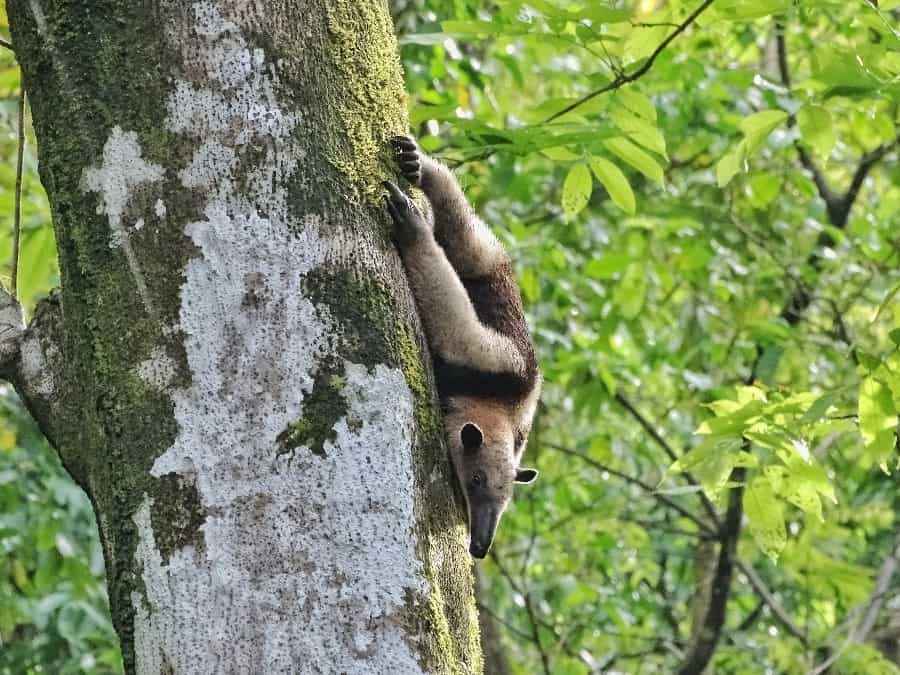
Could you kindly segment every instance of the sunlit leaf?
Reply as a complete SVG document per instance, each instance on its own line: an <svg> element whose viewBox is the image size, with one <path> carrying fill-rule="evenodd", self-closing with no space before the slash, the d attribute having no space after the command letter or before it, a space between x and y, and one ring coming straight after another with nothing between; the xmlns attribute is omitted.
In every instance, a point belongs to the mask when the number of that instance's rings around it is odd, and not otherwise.
<svg viewBox="0 0 900 675"><path fill-rule="evenodd" d="M590 198L592 190L592 181L591 174L587 166L581 162L572 166L568 173L563 185L562 196L562 205L567 217L571 218L585 208Z"/></svg>
<svg viewBox="0 0 900 675"><path fill-rule="evenodd" d="M649 98L633 89L628 87L617 90L616 97L619 102L635 114L653 123L657 122L657 114L655 106Z"/></svg>
<svg viewBox="0 0 900 675"><path fill-rule="evenodd" d="M716 166L716 174L718 186L722 188L726 186L742 168L746 155L746 143L742 140L733 148L720 159Z"/></svg>
<svg viewBox="0 0 900 675"><path fill-rule="evenodd" d="M860 385L859 402L859 427L865 443L867 457L887 471L889 467L888 460L895 456L894 450L898 421L897 411L894 405L890 389L878 378L871 376L864 379Z"/></svg>
<svg viewBox="0 0 900 675"><path fill-rule="evenodd" d="M766 110L754 114L741 120L740 127L742 131L745 135L747 156L753 154L767 138L770 133L787 119L788 115L786 112L779 110Z"/></svg>
<svg viewBox="0 0 900 675"><path fill-rule="evenodd" d="M777 560L787 541L782 503L777 497L768 480L764 477L757 477L746 487L743 500L744 512L748 520L750 532L764 553L773 560Z"/></svg>
<svg viewBox="0 0 900 675"><path fill-rule="evenodd" d="M591 168L599 181L603 184L614 203L627 213L633 215L635 211L635 197L627 178L617 166L608 160L595 156L591 161Z"/></svg>
<svg viewBox="0 0 900 675"><path fill-rule="evenodd" d="M645 271L640 263L632 263L628 267L623 277L617 286L613 298L623 317L631 320L638 315L643 307L646 295L647 284Z"/></svg>
<svg viewBox="0 0 900 675"><path fill-rule="evenodd" d="M833 127L831 115L824 107L812 105L804 105L797 113L797 122L802 134L803 140L813 148L820 157L828 158L836 141L836 135Z"/></svg>
<svg viewBox="0 0 900 675"><path fill-rule="evenodd" d="M663 167L649 154L626 138L617 138L604 141L604 147L662 187L665 181Z"/></svg>

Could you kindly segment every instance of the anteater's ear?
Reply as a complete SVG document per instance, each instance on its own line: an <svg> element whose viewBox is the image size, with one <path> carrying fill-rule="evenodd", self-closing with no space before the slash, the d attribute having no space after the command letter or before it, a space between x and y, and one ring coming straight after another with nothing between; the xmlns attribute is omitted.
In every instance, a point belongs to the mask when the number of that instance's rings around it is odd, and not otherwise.
<svg viewBox="0 0 900 675"><path fill-rule="evenodd" d="M460 431L460 437L463 448L467 452L475 452L481 447L484 439L482 430L476 424L469 422L464 425Z"/></svg>
<svg viewBox="0 0 900 675"><path fill-rule="evenodd" d="M539 472L535 469L531 468L518 468L516 473L515 482L518 483L530 483L534 481L538 475Z"/></svg>

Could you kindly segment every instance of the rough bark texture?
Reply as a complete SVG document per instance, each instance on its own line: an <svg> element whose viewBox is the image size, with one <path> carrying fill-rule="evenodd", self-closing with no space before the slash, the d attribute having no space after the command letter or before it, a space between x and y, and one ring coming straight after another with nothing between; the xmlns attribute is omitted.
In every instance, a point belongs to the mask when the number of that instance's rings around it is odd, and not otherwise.
<svg viewBox="0 0 900 675"><path fill-rule="evenodd" d="M482 669L464 524L453 499L440 422L417 322L380 201L380 181L390 173L385 139L405 129L405 104L399 63L386 5L380 0L146 0L7 0L13 38L33 107L43 182L50 196L63 284L24 333L17 362L6 370L70 471L93 500L104 546L113 615L128 672L475 673Z"/></svg>

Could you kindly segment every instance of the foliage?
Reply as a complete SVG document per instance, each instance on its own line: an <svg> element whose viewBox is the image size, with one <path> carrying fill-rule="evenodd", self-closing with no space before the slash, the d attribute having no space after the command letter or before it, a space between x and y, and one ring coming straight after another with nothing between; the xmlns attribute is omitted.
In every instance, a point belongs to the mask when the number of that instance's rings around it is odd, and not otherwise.
<svg viewBox="0 0 900 675"><path fill-rule="evenodd" d="M0 393L0 579L0 673L15 675L40 672L65 673L109 673L121 671L121 660L109 614L103 578L103 560L91 507L85 495L65 473L56 456L7 386Z"/></svg>
<svg viewBox="0 0 900 675"><path fill-rule="evenodd" d="M900 612L900 582L894 578L885 594L873 591L880 570L897 543L897 419L900 406L900 174L896 146L900 81L898 1L717 0L655 57L657 49L702 3L698 0L592 2L572 0L396 0L395 8L410 96L410 117L423 146L456 167L466 191L514 254L548 384L528 453L542 471L536 485L517 489L516 503L500 529L485 603L497 617L516 673L672 673L682 661L707 603L706 579L720 534L708 511L721 518L735 489L743 518L722 636L713 655L714 672L800 674L834 656L836 673L899 673L890 656L850 639L873 600L883 603L878 627ZM0 667L5 672L107 672L118 664L103 593L96 531L85 498L70 483L8 391L3 394L0 436ZM57 282L52 233L28 137L20 288L27 305ZM18 77L11 55L1 53L0 74L0 257L9 260ZM848 216L839 202L870 158ZM615 85L649 65L645 73L624 86Z"/></svg>
<svg viewBox="0 0 900 675"><path fill-rule="evenodd" d="M706 602L697 584L717 531L701 498L723 515L732 490L741 485L743 519L737 555L782 610L781 618L739 566L728 601L724 633L712 660L717 673L805 673L845 643L837 667L843 672L900 672L873 649L845 641L871 597L874 578L895 543L899 345L900 186L896 146L900 77L897 3L718 0L661 52L643 77L576 104L639 69L701 1L611 3L542 0L483 3L458 1L433 5L401 35L413 120L425 146L459 168L466 191L514 252L548 384L529 451L543 472L536 486L522 491L500 530L487 603L499 618L516 672L613 672L672 673L692 643L692 617ZM848 190L864 158L876 156L843 223L837 198ZM882 619L896 610L898 582L894 580ZM784 31L784 73L777 36ZM670 506L674 502L706 528Z"/></svg>

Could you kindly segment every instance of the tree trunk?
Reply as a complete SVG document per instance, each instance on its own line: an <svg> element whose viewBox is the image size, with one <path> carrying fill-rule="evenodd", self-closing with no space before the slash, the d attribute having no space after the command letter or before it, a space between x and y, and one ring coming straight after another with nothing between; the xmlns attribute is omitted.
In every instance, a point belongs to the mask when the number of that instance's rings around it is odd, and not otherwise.
<svg viewBox="0 0 900 675"><path fill-rule="evenodd" d="M32 104L43 181L49 195L60 257L62 289L43 304L16 342L0 345L3 368L74 476L92 498L104 545L111 605L127 672L476 673L482 668L464 525L454 495L424 345L381 201L380 182L392 172L385 140L406 129L405 96L392 28L383 0L199 0L7 0L13 38ZM15 307L0 317L12 326Z"/></svg>

